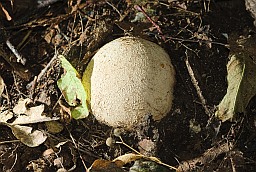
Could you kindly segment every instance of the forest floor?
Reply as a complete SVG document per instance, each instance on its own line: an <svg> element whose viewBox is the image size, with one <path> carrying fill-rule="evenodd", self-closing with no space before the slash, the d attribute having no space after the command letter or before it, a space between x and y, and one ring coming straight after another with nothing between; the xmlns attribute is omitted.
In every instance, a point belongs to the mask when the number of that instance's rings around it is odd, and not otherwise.
<svg viewBox="0 0 256 172"><path fill-rule="evenodd" d="M14 116L8 120L8 124L18 118L14 108L22 99L31 100L26 104L26 108L37 107L44 105L43 114L61 119L53 123L47 122L37 122L25 125L38 131L42 131L47 138L45 142L36 147L25 145L13 132L13 128L6 124L0 125L0 171L10 171L14 172L27 171L43 172L52 171L85 171L92 165L91 171L141 171L145 169L149 171L168 171L228 171L235 172L256 170L256 97L251 100L246 110L246 115L241 113L235 122L221 122L213 117L217 106L225 95L227 90L227 71L226 66L229 59L230 48L238 38L256 34L252 18L245 8L244 1L238 0L229 0L213 1L209 0L171 1L118 0L108 1L79 1L66 0L54 2L50 1L42 1L50 4L37 3L36 1L24 0L26 1L10 1L0 4L0 75L4 84L0 82L1 90L1 115L7 110L13 112ZM121 137L114 136L113 129L96 121L92 115L85 119L75 120L61 110L64 106L68 108L57 85L57 81L63 73L59 60L55 58L58 53L65 56L81 75L90 59L100 47L114 39L126 35L131 35L140 37L156 43L163 47L169 54L176 71L176 81L172 111L162 121L155 123L149 119L135 132L124 132ZM151 168L152 164L142 164L150 160L141 161L141 159L136 161L141 163L135 167L133 159L128 159L129 163L122 165L112 162L115 158L128 153L134 152L133 148L143 153L139 146L148 148L152 151L149 155L157 158L162 161L155 163L156 169ZM114 138L118 142L111 147L105 145L108 137ZM252 50L256 50L256 43L250 45ZM154 142L156 146L152 148L148 145Z"/></svg>

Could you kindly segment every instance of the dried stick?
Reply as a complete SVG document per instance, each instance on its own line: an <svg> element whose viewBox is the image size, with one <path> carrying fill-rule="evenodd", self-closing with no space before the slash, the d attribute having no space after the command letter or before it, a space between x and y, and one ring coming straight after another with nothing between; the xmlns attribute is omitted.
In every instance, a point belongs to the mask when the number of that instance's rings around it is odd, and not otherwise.
<svg viewBox="0 0 256 172"><path fill-rule="evenodd" d="M111 3L106 0L105 2L110 6L119 14L120 18L124 18L123 17L120 11Z"/></svg>
<svg viewBox="0 0 256 172"><path fill-rule="evenodd" d="M213 41L203 40L193 40L178 38L172 37L168 37L164 36L164 35L159 25L156 24L149 16L139 5L135 5L134 8L143 13L146 18L150 21L157 30L159 34L160 34L163 41L175 40L178 41L185 42L200 43L200 42L205 43L210 43L223 46L229 48L229 45L227 44L225 44ZM168 40L165 39L168 38Z"/></svg>
<svg viewBox="0 0 256 172"><path fill-rule="evenodd" d="M183 42L196 43L206 43L204 44L210 43L212 44L224 46L224 47L229 48L229 44L225 44L218 42L206 40L197 40L185 39L181 38L169 37L165 37L167 38L166 42L170 41L171 40Z"/></svg>
<svg viewBox="0 0 256 172"><path fill-rule="evenodd" d="M202 156L196 158L188 161L181 162L179 166L177 171L180 172L186 172L196 170L196 168L203 167L201 166L209 163L219 156L221 154L229 152L231 149L232 151L233 146L230 142L226 142L226 143L221 144L216 147L213 147L209 149L205 152L204 152Z"/></svg>
<svg viewBox="0 0 256 172"><path fill-rule="evenodd" d="M6 42L6 44L8 47L13 53L17 58L17 62L21 63L21 64L25 65L26 61L27 60L23 57L22 56L18 51L11 43L8 39Z"/></svg>
<svg viewBox="0 0 256 172"><path fill-rule="evenodd" d="M0 145L5 144L13 143L20 142L20 140L11 140L7 141L4 141L0 142Z"/></svg>
<svg viewBox="0 0 256 172"><path fill-rule="evenodd" d="M75 140L70 131L66 128L68 130L69 134L70 137L76 149L79 150L79 146L77 144ZM81 154L80 151L78 151L79 155L79 156L86 171L87 172L89 172L88 167L87 167Z"/></svg>
<svg viewBox="0 0 256 172"><path fill-rule="evenodd" d="M212 114L210 110L208 108L206 104L206 100L203 95L201 90L198 84L198 82L195 77L193 70L189 62L187 52L186 50L185 54L186 52L186 56L185 61L188 72L191 78L191 80L195 88L199 98L201 102L206 114L210 117L212 116Z"/></svg>
<svg viewBox="0 0 256 172"><path fill-rule="evenodd" d="M52 64L57 58L57 54L54 55L54 56L50 61L45 67L39 74L39 75L34 77L33 81L30 82L27 87L30 88L31 91L30 92L31 99L33 97L34 91L37 84L38 83L39 83L42 78L46 73Z"/></svg>

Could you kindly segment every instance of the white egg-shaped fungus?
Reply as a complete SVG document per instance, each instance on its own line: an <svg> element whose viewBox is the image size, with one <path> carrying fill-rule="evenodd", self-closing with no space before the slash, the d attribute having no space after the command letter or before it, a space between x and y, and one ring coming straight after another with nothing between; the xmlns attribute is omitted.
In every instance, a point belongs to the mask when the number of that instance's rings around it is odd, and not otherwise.
<svg viewBox="0 0 256 172"><path fill-rule="evenodd" d="M127 129L132 129L143 120L144 116L151 114L154 120L161 120L170 110L172 105L174 84L175 82L175 71L168 54L158 45L152 42L139 38L127 36L116 39L103 46L93 57L84 73L82 81L89 95L89 100L92 113L96 118L99 121L113 127L123 127Z"/></svg>

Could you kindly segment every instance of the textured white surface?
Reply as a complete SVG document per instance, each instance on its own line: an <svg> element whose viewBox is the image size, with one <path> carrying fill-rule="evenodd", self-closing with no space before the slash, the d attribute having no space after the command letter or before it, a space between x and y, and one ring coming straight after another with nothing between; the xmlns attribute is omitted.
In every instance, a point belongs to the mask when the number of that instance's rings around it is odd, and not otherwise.
<svg viewBox="0 0 256 172"><path fill-rule="evenodd" d="M114 127L123 127L131 130L136 124L141 121L146 114L151 114L155 120L159 120L167 114L171 109L173 97L173 89L175 81L175 72L168 55L159 45L143 39L132 37L122 37L111 42L102 47L95 55L93 58L93 69L91 79L91 109L97 120Z"/></svg>

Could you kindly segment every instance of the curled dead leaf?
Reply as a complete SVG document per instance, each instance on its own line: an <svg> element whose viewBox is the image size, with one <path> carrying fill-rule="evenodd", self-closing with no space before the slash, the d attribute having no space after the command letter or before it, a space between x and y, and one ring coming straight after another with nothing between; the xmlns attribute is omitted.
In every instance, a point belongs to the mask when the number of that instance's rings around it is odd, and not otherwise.
<svg viewBox="0 0 256 172"><path fill-rule="evenodd" d="M244 113L247 106L252 97L256 95L256 79L255 75L256 71L256 64L251 57L247 53L243 52L239 53L235 53L230 55L230 60L227 65L227 70L228 74L227 76L228 86L226 95L224 97L218 106L218 109L215 114L218 118L224 122L228 120L235 120L233 119L237 116L234 116L240 113Z"/></svg>
<svg viewBox="0 0 256 172"><path fill-rule="evenodd" d="M126 164L142 158L146 156L132 153L127 153L129 154L125 154L120 156L113 160L113 162L121 161L123 164L122 166Z"/></svg>
<svg viewBox="0 0 256 172"><path fill-rule="evenodd" d="M9 125L15 137L21 141L24 144L30 147L36 147L43 143L47 138L47 137L42 131L36 130L32 131L32 127L16 125Z"/></svg>

